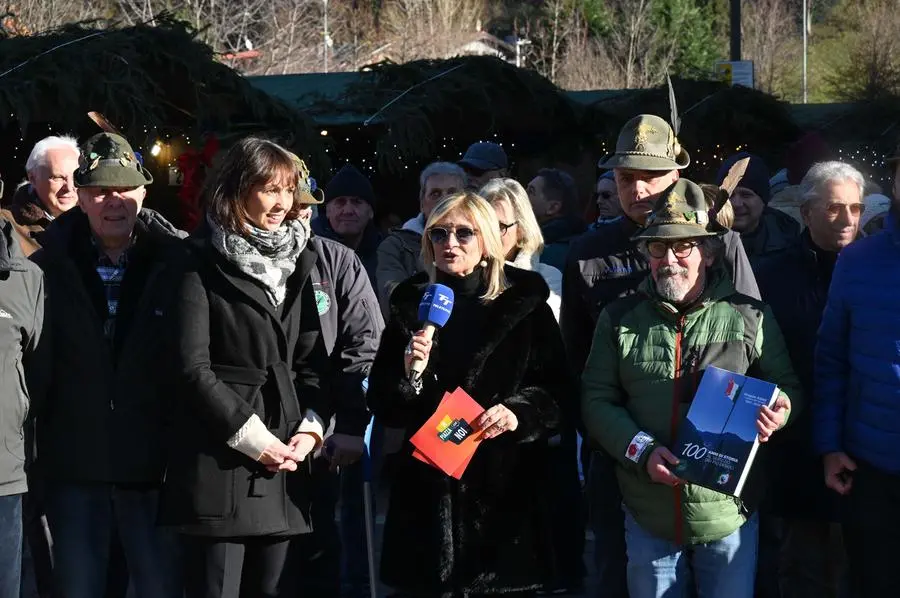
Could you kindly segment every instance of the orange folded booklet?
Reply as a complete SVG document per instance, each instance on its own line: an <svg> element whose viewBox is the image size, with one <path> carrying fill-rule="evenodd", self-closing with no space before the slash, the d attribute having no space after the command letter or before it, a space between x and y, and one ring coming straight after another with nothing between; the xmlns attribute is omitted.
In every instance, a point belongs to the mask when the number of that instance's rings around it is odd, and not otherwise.
<svg viewBox="0 0 900 598"><path fill-rule="evenodd" d="M473 429L471 423L483 413L484 409L461 388L457 388L453 393L445 394L436 411L416 433L411 437L410 441L416 449L413 454L415 458L430 464L456 479L460 479L481 441L481 432Z"/></svg>

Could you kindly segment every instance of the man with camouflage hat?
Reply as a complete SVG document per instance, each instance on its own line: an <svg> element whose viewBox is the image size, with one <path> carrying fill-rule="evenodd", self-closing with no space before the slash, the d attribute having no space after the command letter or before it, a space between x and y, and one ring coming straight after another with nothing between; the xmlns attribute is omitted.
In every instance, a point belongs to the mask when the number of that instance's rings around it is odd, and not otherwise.
<svg viewBox="0 0 900 598"><path fill-rule="evenodd" d="M615 153L599 163L600 168L613 170L624 217L601 224L571 243L563 280L561 326L569 357L577 373L581 372L591 346L593 328L601 310L618 297L634 293L650 271L647 258L636 250L631 238L644 224L661 192L680 178L680 170L690 165L690 156L680 143L668 123L658 116L644 114L631 119L622 129L618 137ZM611 458L589 441L584 452L591 456L583 466L586 473L590 518L595 537L595 564L607 597L616 598L626 597L623 516ZM759 291L737 233L730 231L723 236L726 248L724 262L738 291L758 299Z"/></svg>
<svg viewBox="0 0 900 598"><path fill-rule="evenodd" d="M37 417L37 471L48 487L46 509L54 540L54 583L69 598L94 598L105 595L112 535L120 537L136 598L165 598L179 596L174 546L156 522L158 495L167 453L164 428L168 410L167 314L175 291L170 266L180 254L180 239L186 236L153 211L142 207L147 185L154 181L123 137L102 132L85 142L74 177L79 207L58 216L46 230L43 247L31 257L44 271L49 301L48 319L53 340L53 356L44 364L52 384Z"/></svg>
<svg viewBox="0 0 900 598"><path fill-rule="evenodd" d="M767 305L737 292L722 262L724 231L710 215L702 189L690 180L680 178L661 193L643 227L633 237L651 272L640 284L637 293L612 302L601 312L582 378L582 410L586 430L616 462L615 468L623 499L627 556L627 585L631 598L653 598L688 595L692 587L701 596L753 598L758 536L756 480L753 473L739 499L683 481L676 476L679 460L671 450L705 368L713 366L771 381L782 390L772 407L761 407L756 424L760 442L765 442L785 424L800 389L781 332Z"/></svg>

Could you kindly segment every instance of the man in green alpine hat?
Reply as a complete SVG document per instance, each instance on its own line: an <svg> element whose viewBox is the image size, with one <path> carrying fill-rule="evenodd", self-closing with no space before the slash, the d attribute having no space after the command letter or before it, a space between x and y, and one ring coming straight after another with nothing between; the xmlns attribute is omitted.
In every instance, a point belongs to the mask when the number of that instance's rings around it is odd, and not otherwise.
<svg viewBox="0 0 900 598"><path fill-rule="evenodd" d="M631 598L691 595L753 598L756 573L759 517L756 511L759 489L753 474L737 500L729 494L698 486L677 477L679 459L687 459L675 442L704 369L714 366L774 383L782 390L772 408L762 406L755 422L758 439L764 443L787 422L792 400L798 403L799 387L781 332L767 305L736 291L727 270L721 267L725 231L709 214L704 194L697 184L681 178L662 191L644 225L633 237L651 270L633 294L614 301L600 313L582 378L582 416L588 434L612 458L624 505L628 591Z"/></svg>
<svg viewBox="0 0 900 598"><path fill-rule="evenodd" d="M649 271L649 261L636 248L632 238L645 223L661 193L680 179L680 171L691 164L689 153L681 144L669 123L656 115L642 114L631 119L621 129L616 144L615 153L602 159L597 167L605 170L612 169L624 217L601 223L571 243L563 279L561 327L569 358L579 374L591 348L593 330L602 309L620 296L634 293ZM616 483L613 460L595 443L585 441L582 453L583 468L586 473L586 498L589 502L590 521L595 537L595 567L599 573L600 583L610 598L627 598L625 546L621 500ZM726 251L724 262L737 289L753 298L760 298L757 286L739 237L729 230L724 236Z"/></svg>
<svg viewBox="0 0 900 598"><path fill-rule="evenodd" d="M55 584L73 598L106 595L111 538L119 536L136 598L173 598L180 595L174 538L156 524L158 496L168 450L164 428L169 412L166 365L171 350L167 325L175 291L173 267L182 262L180 239L186 236L153 211L143 207L147 184L153 180L124 137L102 132L85 142L74 177L80 209L67 210L52 222L45 233L43 247L31 257L45 272L52 355L43 365L47 379L52 380L46 400L36 402L37 454L36 466L46 483L46 511L53 538Z"/></svg>

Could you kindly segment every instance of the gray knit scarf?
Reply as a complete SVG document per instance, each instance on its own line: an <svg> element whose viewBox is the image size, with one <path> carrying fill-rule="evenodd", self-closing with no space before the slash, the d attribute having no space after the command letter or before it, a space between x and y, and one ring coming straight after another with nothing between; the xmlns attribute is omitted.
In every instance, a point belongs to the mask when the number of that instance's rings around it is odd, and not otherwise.
<svg viewBox="0 0 900 598"><path fill-rule="evenodd" d="M269 300L277 307L285 300L287 280L295 270L297 259L307 244L309 237L309 230L304 222L297 220L285 222L276 231L266 231L249 225L247 234L242 235L226 231L208 215L207 219L212 229L212 242L215 249L244 274L254 279L262 285Z"/></svg>

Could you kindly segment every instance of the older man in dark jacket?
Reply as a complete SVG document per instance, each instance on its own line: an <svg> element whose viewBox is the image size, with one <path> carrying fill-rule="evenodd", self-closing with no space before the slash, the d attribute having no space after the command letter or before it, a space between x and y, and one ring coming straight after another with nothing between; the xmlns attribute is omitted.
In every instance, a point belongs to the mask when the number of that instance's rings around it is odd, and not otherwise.
<svg viewBox="0 0 900 598"><path fill-rule="evenodd" d="M79 194L79 208L57 218L45 233L44 247L31 257L44 271L51 308L47 314L55 348L50 364L50 383L44 408L37 413L38 472L47 482L47 512L54 539L56 585L69 598L94 598L105 595L111 535L119 534L137 598L162 598L178 596L172 547L156 525L158 492L163 473L168 390L164 352L166 318L174 293L168 265L183 235L152 210L142 209L146 185L153 181L123 137L102 132L86 142L74 178Z"/></svg>
<svg viewBox="0 0 900 598"><path fill-rule="evenodd" d="M311 596L369 596L366 545L361 540L364 536L363 467L359 461L365 450L364 437L370 417L365 402L365 383L377 350L384 324L375 291L362 261L352 249L332 240L313 235L309 243L319 256L311 275L325 348L330 358L329 378L335 403L335 416L321 452L313 464L313 474L318 477L313 505L314 528L312 553L316 563L302 581ZM339 497L341 506L340 536L336 528L334 513ZM304 538L298 542L306 560L310 558L309 543ZM340 468L338 483L330 483L331 471ZM311 211L307 206L299 215L308 219Z"/></svg>
<svg viewBox="0 0 900 598"><path fill-rule="evenodd" d="M799 186L802 195L801 214L807 227L792 247L751 260L764 301L770 305L783 332L790 356L806 396L814 396L814 349L838 254L857 237L862 210L863 176L851 166L837 162L814 164ZM839 525L841 508L840 495L827 489L822 479L821 458L812 450L813 422L811 411L800 413L793 426L777 437L770 446L772 510L774 515L783 518L783 538L768 550L781 554L780 575L773 577L785 598L841 597L846 577L846 557L843 550ZM773 582L764 587L776 587Z"/></svg>

